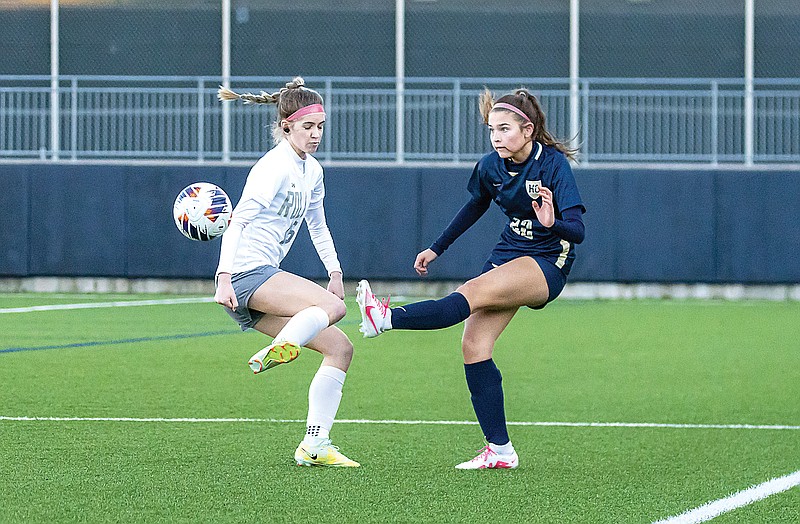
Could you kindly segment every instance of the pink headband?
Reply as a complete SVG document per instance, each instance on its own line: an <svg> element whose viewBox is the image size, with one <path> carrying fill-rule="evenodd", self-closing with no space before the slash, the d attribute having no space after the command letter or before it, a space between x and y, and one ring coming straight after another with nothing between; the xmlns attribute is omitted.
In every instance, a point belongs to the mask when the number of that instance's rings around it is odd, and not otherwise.
<svg viewBox="0 0 800 524"><path fill-rule="evenodd" d="M517 114L523 118L526 122L531 122L530 118L520 109L510 104L506 103L495 103L491 110L499 109L503 109L511 111Z"/></svg>
<svg viewBox="0 0 800 524"><path fill-rule="evenodd" d="M285 119L288 121L293 121L301 118L310 114L320 113L325 114L324 106L320 104L310 104L312 105L305 106L290 115Z"/></svg>

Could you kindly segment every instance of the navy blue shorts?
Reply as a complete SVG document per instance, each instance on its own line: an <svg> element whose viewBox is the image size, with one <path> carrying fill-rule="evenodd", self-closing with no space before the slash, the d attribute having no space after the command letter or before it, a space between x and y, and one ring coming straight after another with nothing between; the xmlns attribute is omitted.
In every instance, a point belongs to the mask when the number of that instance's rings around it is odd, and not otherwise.
<svg viewBox="0 0 800 524"><path fill-rule="evenodd" d="M533 309L541 309L554 300L559 296L565 286L567 277L561 270L551 262L542 257L531 255L520 254L503 260L499 263L495 262L490 258L485 264L481 272L483 274L496 267L510 261L523 256L529 256L535 260L541 269L545 277L548 287L548 298L545 303L537 306L527 306Z"/></svg>

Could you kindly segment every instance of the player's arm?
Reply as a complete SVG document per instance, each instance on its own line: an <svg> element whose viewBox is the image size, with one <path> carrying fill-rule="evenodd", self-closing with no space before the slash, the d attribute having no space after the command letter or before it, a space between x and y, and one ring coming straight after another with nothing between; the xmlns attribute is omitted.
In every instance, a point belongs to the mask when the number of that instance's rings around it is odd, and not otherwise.
<svg viewBox="0 0 800 524"><path fill-rule="evenodd" d="M344 299L344 293L343 276L342 271L330 232L325 219L324 207L320 201L318 206L309 208L305 218L310 235L314 246L329 275L330 280L327 289L340 298Z"/></svg>
<svg viewBox="0 0 800 524"><path fill-rule="evenodd" d="M430 249L438 256L442 254L451 244L474 224L488 209L490 205L490 201L479 201L471 198L459 211L437 240L431 245Z"/></svg>
<svg viewBox="0 0 800 524"><path fill-rule="evenodd" d="M475 223L489 209L490 201L479 201L471 198L459 211L451 222L437 240L427 249L417 255L414 266L415 269L419 275L424 276L428 274L427 266L447 249L452 243Z"/></svg>
<svg viewBox="0 0 800 524"><path fill-rule="evenodd" d="M570 165L565 156L560 156L560 162L556 162L552 176L552 186L540 188L541 205L534 199L532 206L539 222L557 236L569 242L576 244L581 243L585 237L585 227L581 218L586 209L581 201ZM556 217L555 210L556 205L560 210L560 217Z"/></svg>
<svg viewBox="0 0 800 524"><path fill-rule="evenodd" d="M235 257L243 230L261 211L263 207L256 199L249 197L246 190L232 214L231 221L221 240L219 263L215 275L216 290L214 299L218 303L232 310L238 308L238 301L231 283L231 275Z"/></svg>
<svg viewBox="0 0 800 524"><path fill-rule="evenodd" d="M556 218L552 226L548 227L550 231L566 241L576 244L581 243L585 237L585 227L582 218L582 206L573 206L561 212L561 218Z"/></svg>

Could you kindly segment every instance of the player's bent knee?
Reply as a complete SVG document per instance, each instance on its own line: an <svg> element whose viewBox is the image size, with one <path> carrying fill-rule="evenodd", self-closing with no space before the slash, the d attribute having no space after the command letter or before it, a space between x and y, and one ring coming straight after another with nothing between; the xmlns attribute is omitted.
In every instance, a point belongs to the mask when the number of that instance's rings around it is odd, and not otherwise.
<svg viewBox="0 0 800 524"><path fill-rule="evenodd" d="M466 333L462 340L462 352L465 359L469 359L475 361L485 360L492 357L493 341L487 341L481 337L471 336Z"/></svg>
<svg viewBox="0 0 800 524"><path fill-rule="evenodd" d="M329 298L315 305L325 311L328 317L329 325L330 327L342 319L346 314L346 306L344 301L333 295Z"/></svg>
<svg viewBox="0 0 800 524"><path fill-rule="evenodd" d="M464 296L473 312L480 307L480 286L471 280L459 286L455 291Z"/></svg>
<svg viewBox="0 0 800 524"><path fill-rule="evenodd" d="M344 301L335 297L335 300L331 301L330 305L325 308L329 316L330 322L330 326L336 323L346 316L346 306Z"/></svg>

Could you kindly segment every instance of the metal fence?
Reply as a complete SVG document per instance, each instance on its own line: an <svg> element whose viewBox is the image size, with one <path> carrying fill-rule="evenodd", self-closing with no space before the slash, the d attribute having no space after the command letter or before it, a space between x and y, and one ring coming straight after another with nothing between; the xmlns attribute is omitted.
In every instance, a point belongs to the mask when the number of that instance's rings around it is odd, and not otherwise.
<svg viewBox="0 0 800 524"><path fill-rule="evenodd" d="M473 161L491 149L478 111L477 98L484 86L500 93L525 85L541 99L551 132L579 146L581 163L618 162L652 162L745 163L747 159L748 128L752 128L752 162L800 162L800 79L757 79L752 94L753 126L746 125L747 94L742 79L582 79L576 96L567 79L490 79L408 78L400 91L392 78L322 78L305 79L325 97L328 119L318 158L327 161L423 161L454 162ZM0 159L175 159L209 161L254 159L271 146L271 125L275 117L275 107L230 105L229 133L224 132L223 106L215 99L219 77L112 77L66 76L53 85L49 76L0 76ZM286 78L244 78L232 78L232 88L241 91L275 90ZM578 107L578 132L571 138L571 107ZM402 108L403 120L398 126L398 108Z"/></svg>

